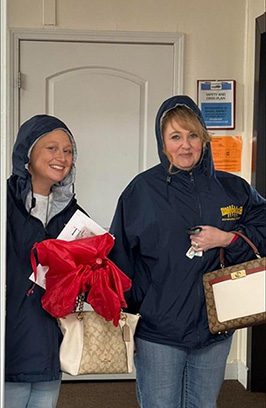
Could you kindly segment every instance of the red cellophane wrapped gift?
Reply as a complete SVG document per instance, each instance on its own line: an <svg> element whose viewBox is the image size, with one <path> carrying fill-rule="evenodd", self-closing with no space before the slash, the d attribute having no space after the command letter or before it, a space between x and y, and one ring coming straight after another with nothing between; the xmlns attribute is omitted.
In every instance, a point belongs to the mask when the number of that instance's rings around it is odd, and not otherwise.
<svg viewBox="0 0 266 408"><path fill-rule="evenodd" d="M87 301L99 315L103 316L108 321L112 320L114 325L117 326L120 316L121 308L127 307L123 293L131 288L131 281L107 256L114 244L114 238L108 233L102 235L98 235L87 238L78 239L73 241L66 241L58 239L50 239L34 244L31 254L31 262L36 279L37 273L37 266L36 257L41 265L49 267L46 277L46 291L42 298L42 307L53 316L57 318L66 316L74 311L77 297L80 293L84 292L88 293L87 297Z"/></svg>

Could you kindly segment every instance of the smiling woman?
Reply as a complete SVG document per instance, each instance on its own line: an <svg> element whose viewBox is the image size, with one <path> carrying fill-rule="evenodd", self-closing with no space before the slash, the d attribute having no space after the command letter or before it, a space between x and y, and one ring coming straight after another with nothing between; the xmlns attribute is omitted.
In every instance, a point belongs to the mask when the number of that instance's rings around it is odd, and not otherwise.
<svg viewBox="0 0 266 408"><path fill-rule="evenodd" d="M111 259L132 279L132 289L125 294L129 312L139 312L141 316L135 334L135 360L138 402L141 408L209 407L215 407L224 376L227 357L231 347L232 331L213 335L208 328L202 278L205 273L219 268L219 253L221 247L226 247L227 261L229 265L249 260L255 257L242 238L236 239L233 231L241 230L256 242L265 255L265 236L266 200L244 180L232 174L214 170L209 136L200 109L188 95L176 95L169 98L162 103L156 116L156 137L160 163L136 176L123 191L119 199L110 230L115 237L115 245L110 255ZM222 208L244 208L232 218L223 217Z"/></svg>
<svg viewBox="0 0 266 408"><path fill-rule="evenodd" d="M171 173L173 165L178 169L190 171L199 161L202 155L202 151L206 144L211 138L205 127L198 118L196 114L191 109L184 105L178 107L178 109L171 109L164 114L161 120L161 132L163 136L164 151L170 163L169 171Z"/></svg>
<svg viewBox="0 0 266 408"><path fill-rule="evenodd" d="M12 162L13 166L12 174L7 183L7 263L6 320L5 381L5 406L11 408L31 408L35 406L42 408L52 408L56 406L61 380L59 360L59 348L61 340L61 333L56 320L42 308L41 299L45 290L38 286L33 286L29 278L32 272L30 261L30 254L33 244L48 238L56 238L71 217L79 207L73 194L73 184L75 179L76 146L72 133L62 121L52 116L44 115L36 115L27 121L20 127L13 150Z"/></svg>
<svg viewBox="0 0 266 408"><path fill-rule="evenodd" d="M51 190L52 185L64 179L67 174L71 171L73 160L73 147L70 139L67 133L59 128L41 137L37 141L31 151L28 167L30 173L32 177L32 182L33 192L45 195L49 195Z"/></svg>
<svg viewBox="0 0 266 408"><path fill-rule="evenodd" d="M196 134L179 126L177 122L173 121L170 121L167 126L164 133L164 139L165 151L170 160L174 166L180 169L190 171L198 162L201 156L202 152L203 144L201 138Z"/></svg>

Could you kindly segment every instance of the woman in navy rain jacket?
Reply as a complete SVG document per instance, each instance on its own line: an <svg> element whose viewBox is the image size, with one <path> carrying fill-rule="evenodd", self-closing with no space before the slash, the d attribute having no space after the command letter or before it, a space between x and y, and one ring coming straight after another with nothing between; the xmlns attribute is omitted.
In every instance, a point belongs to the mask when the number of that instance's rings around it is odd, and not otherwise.
<svg viewBox="0 0 266 408"><path fill-rule="evenodd" d="M141 408L214 408L224 376L226 361L231 346L232 332L211 335L208 325L202 280L202 274L219 268L219 247L225 247L227 265L246 261L254 257L253 251L242 238L237 238L231 231L240 230L252 240L264 257L265 253L265 230L266 208L265 199L243 179L227 172L215 171L211 155L210 140L201 112L193 101L187 96L174 96L163 102L156 116L156 133L159 155L161 163L135 177L120 196L110 231L115 237L115 247L111 254L112 260L132 279L133 285L127 297L129 311L140 313L142 317L139 322L135 336L136 348L135 362L137 377L137 396ZM188 228L200 226L202 230L194 235L187 233Z"/></svg>
<svg viewBox="0 0 266 408"><path fill-rule="evenodd" d="M52 116L44 115L36 115L27 121L20 127L14 147L12 159L13 167L12 174L7 183L7 300L6 307L5 404L6 408L51 408L56 406L61 380L59 357L59 348L61 340L61 333L56 320L41 307L41 298L45 290L28 279L32 273L30 258L30 252L34 243L50 238L56 238L70 218L79 207L74 196L73 187L75 176L76 146L72 133L62 121Z"/></svg>

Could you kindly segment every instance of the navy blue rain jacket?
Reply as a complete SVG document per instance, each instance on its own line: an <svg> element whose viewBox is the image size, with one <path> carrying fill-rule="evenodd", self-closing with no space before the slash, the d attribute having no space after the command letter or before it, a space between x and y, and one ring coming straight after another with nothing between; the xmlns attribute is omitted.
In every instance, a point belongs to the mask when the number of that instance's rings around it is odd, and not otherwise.
<svg viewBox="0 0 266 408"><path fill-rule="evenodd" d="M31 190L31 177L27 169L29 149L40 136L59 128L65 130L71 138L74 150L73 162L75 161L76 155L75 143L72 134L65 124L56 118L46 115L38 115L25 122L20 128L13 151L13 170L7 184L7 276L6 329L5 376L6 381L15 382L32 382L58 380L60 371L59 358L59 348L62 336L56 320L41 307L41 298L45 290L36 285L32 293L27 296L28 291L32 288L32 281L28 280L32 272L30 261L30 252L34 243L50 238L56 238L59 233L77 209L80 209L71 190L74 179L74 164L71 172L64 180L53 187L53 196L61 209L49 222L45 228L40 220L30 215L25 206L26 197Z"/></svg>
<svg viewBox="0 0 266 408"><path fill-rule="evenodd" d="M222 171L215 171L212 160L210 144L206 145L200 161L191 171L180 170L173 168L172 174L168 174L169 162L163 151L163 143L160 128L161 119L164 112L178 105L186 105L194 111L204 126L204 121L198 108L188 96L174 96L165 101L159 109L156 119L156 133L159 155L161 163L135 177L120 196L110 230L115 237L115 246L110 255L111 259L133 280L133 288L127 293L128 311L139 312L142 316L137 327L136 336L148 341L176 346L191 348L200 348L229 336L232 332L214 335L209 332L202 279L202 274L220 268L218 247L204 252L203 256L190 259L185 255L191 245L186 229L198 225L210 225L226 231L240 230L248 236L258 248L261 255L265 255L265 238L266 200L241 177ZM254 254L245 241L240 238L225 249L227 266L255 258Z"/></svg>

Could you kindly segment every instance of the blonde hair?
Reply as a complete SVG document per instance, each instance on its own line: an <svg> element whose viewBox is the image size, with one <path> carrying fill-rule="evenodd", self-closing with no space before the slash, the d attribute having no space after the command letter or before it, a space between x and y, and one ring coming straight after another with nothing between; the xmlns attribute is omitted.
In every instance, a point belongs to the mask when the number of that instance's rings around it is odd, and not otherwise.
<svg viewBox="0 0 266 408"><path fill-rule="evenodd" d="M173 166L171 159L165 149L164 134L166 127L169 122L176 121L181 127L198 135L201 140L204 148L205 144L211 141L211 137L206 128L202 124L194 111L188 107L182 105L174 108L168 111L162 116L161 121L161 133L164 147L163 150L164 153L167 157L170 163L169 169L169 173L171 173Z"/></svg>

